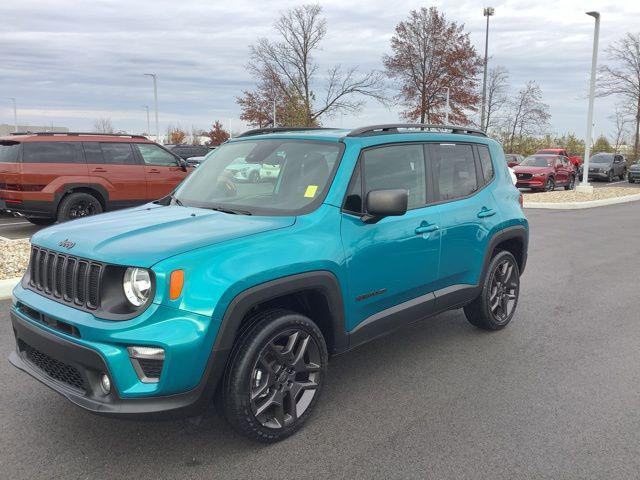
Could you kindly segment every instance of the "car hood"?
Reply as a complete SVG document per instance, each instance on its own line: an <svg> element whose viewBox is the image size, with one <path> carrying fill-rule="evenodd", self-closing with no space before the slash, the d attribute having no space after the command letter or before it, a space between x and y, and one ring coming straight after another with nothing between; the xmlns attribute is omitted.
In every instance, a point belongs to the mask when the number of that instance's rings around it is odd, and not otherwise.
<svg viewBox="0 0 640 480"><path fill-rule="evenodd" d="M514 167L513 168L516 174L517 173L548 173L553 171L553 168L549 167L524 166L519 165Z"/></svg>
<svg viewBox="0 0 640 480"><path fill-rule="evenodd" d="M52 226L37 233L32 237L32 243L39 246L85 258L113 264L149 267L166 258L202 247L246 236L290 226L295 223L295 216L257 216L237 215L197 208L149 204L143 206L76 220ZM60 244L72 245L69 249Z"/></svg>

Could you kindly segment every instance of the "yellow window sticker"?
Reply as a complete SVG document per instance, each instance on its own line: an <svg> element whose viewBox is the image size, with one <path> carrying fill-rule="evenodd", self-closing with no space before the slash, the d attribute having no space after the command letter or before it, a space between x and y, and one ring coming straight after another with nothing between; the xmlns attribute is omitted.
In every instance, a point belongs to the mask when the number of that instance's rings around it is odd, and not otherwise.
<svg viewBox="0 0 640 480"><path fill-rule="evenodd" d="M307 198L314 198L316 194L318 187L317 185L308 185L304 194L304 197Z"/></svg>

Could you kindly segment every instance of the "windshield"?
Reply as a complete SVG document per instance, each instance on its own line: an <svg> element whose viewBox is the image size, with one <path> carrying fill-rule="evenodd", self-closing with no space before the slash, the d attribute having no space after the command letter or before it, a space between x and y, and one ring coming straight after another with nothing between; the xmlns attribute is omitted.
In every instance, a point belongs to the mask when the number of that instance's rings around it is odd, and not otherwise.
<svg viewBox="0 0 640 480"><path fill-rule="evenodd" d="M590 162L593 163L605 163L607 164L612 162L613 160L613 155L607 154L596 154L590 158Z"/></svg>
<svg viewBox="0 0 640 480"><path fill-rule="evenodd" d="M182 205L225 210L235 213L273 215L293 215L304 213L321 201L327 191L330 177L342 151L341 144L325 142L272 139L268 140L251 140L226 143L207 155L207 160L182 183L175 192L174 201Z"/></svg>
<svg viewBox="0 0 640 480"><path fill-rule="evenodd" d="M530 156L523 160L520 164L520 166L527 166L544 167L553 166L553 163L556 157L542 156Z"/></svg>
<svg viewBox="0 0 640 480"><path fill-rule="evenodd" d="M19 143L8 141L0 142L0 163L12 163L17 162L18 153L19 149Z"/></svg>

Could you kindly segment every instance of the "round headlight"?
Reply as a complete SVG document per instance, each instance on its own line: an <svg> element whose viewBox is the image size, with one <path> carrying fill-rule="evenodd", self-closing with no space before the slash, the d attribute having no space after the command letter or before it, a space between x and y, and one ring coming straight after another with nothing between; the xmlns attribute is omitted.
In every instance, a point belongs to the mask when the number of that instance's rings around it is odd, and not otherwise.
<svg viewBox="0 0 640 480"><path fill-rule="evenodd" d="M123 289L126 297L133 306L138 307L146 303L149 298L151 290L151 278L149 272L143 268L129 267L125 272L123 280Z"/></svg>

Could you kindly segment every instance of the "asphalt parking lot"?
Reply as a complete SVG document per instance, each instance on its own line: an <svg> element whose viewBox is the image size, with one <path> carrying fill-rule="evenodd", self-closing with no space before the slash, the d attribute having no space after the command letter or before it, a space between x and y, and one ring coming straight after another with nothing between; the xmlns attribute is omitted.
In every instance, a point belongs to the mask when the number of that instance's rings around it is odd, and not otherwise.
<svg viewBox="0 0 640 480"><path fill-rule="evenodd" d="M198 424L187 421L148 423L114 420L86 414L0 358L0 468L5 479L75 478L325 478L518 479L637 478L640 467L640 334L638 319L638 277L640 269L640 202L578 211L526 211L532 225L528 267L522 279L520 303L513 323L505 330L489 334L470 327L461 311L450 312L376 341L331 361L327 388L314 417L298 435L276 445L260 446L240 438L212 413ZM8 302L0 302L0 350L5 358L14 345L7 317Z"/></svg>
<svg viewBox="0 0 640 480"><path fill-rule="evenodd" d="M22 218L14 217L4 214L0 215L0 239L15 239L28 238L40 229L44 227L34 225Z"/></svg>

